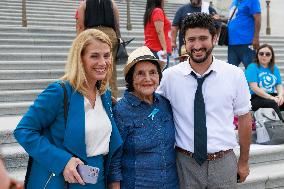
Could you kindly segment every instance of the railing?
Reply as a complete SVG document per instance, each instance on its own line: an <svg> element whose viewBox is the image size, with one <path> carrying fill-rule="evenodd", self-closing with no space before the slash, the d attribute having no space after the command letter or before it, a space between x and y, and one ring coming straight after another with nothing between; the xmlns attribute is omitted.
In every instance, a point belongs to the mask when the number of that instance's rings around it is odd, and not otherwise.
<svg viewBox="0 0 284 189"><path fill-rule="evenodd" d="M270 21L270 0L266 0L267 10L267 21L266 34L269 35L271 34Z"/></svg>
<svg viewBox="0 0 284 189"><path fill-rule="evenodd" d="M127 30L132 30L132 27L130 15L130 0L127 0Z"/></svg>
<svg viewBox="0 0 284 189"><path fill-rule="evenodd" d="M27 27L27 23L26 10L26 0L22 0L22 27Z"/></svg>

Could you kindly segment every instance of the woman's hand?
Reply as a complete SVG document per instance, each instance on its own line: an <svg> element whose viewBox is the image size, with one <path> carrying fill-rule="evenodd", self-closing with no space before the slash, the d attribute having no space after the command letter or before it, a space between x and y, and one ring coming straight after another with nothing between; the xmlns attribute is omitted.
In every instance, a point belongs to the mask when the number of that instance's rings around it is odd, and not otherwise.
<svg viewBox="0 0 284 189"><path fill-rule="evenodd" d="M284 100L283 96L279 95L281 96L277 96L274 98L277 98L277 102L278 106L281 106L283 104Z"/></svg>
<svg viewBox="0 0 284 189"><path fill-rule="evenodd" d="M77 171L77 169L76 169L79 164L85 164L78 158L72 157L68 162L65 167L63 173L64 178L66 182L71 183L78 183L82 185L86 185L85 184L81 177Z"/></svg>

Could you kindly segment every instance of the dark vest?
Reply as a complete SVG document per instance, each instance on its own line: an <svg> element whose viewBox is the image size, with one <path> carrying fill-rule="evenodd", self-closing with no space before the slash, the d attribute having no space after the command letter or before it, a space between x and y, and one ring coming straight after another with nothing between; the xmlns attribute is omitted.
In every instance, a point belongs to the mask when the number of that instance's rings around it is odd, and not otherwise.
<svg viewBox="0 0 284 189"><path fill-rule="evenodd" d="M112 2L111 0L88 0L86 1L85 20L84 24L86 28L91 28L99 26L110 27L114 29L115 29L114 15L113 11Z"/></svg>

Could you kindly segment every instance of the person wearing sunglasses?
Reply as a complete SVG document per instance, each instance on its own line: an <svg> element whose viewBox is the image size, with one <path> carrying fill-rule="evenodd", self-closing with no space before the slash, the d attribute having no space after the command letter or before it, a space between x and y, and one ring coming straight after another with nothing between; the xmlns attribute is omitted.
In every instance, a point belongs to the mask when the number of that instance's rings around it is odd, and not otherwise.
<svg viewBox="0 0 284 189"><path fill-rule="evenodd" d="M249 65L245 72L246 78L250 88L251 96L251 100L252 110L255 111L260 108L273 108L276 112L281 120L284 122L281 112L284 108L283 101L284 103L283 93L283 89L282 82L279 69L275 63L275 55L272 46L266 44L262 44L257 50L256 54L255 63Z"/></svg>

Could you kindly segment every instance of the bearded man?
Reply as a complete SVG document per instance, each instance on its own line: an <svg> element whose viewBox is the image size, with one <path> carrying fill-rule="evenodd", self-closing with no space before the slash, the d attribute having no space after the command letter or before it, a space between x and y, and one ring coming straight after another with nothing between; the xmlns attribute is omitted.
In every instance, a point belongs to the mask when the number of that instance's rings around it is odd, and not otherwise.
<svg viewBox="0 0 284 189"><path fill-rule="evenodd" d="M248 163L251 132L250 97L249 88L244 75L243 71L239 68L217 59L212 55L212 51L217 40L216 31L213 18L205 13L192 13L186 17L183 24L182 33L184 37L186 50L189 56L187 60L167 69L163 73L163 77L157 92L169 100L172 107L176 132L177 169L180 183L180 189L186 189L190 188L197 189L237 189L237 182L244 182L249 173L249 167ZM239 130L238 128L240 151L240 155L238 161L233 150L238 145L235 134L233 122L234 115L239 118Z"/></svg>

